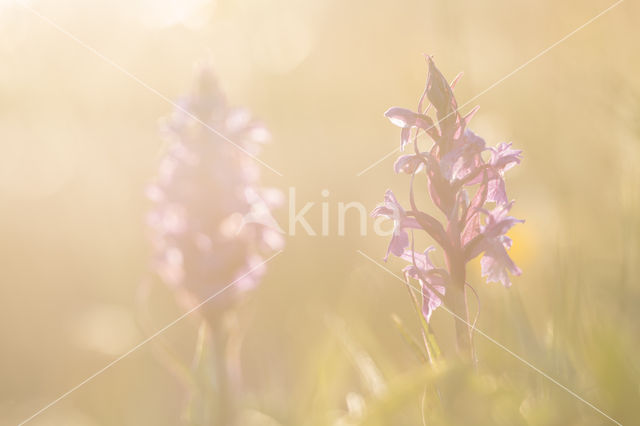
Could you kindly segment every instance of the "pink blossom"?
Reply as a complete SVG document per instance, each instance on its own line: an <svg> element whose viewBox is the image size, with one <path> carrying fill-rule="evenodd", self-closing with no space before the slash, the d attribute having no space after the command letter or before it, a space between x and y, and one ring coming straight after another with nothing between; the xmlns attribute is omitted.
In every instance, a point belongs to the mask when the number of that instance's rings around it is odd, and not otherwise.
<svg viewBox="0 0 640 426"><path fill-rule="evenodd" d="M500 282L506 287L511 286L511 282L507 272L517 276L521 275L522 271L515 264L506 251L511 248L512 240L503 234L493 239L487 239L484 248L484 254L481 260L481 266L482 276L486 278L487 282Z"/></svg>
<svg viewBox="0 0 640 426"><path fill-rule="evenodd" d="M394 165L394 169L396 173L403 173L412 174L420 169L423 165L423 161L419 155L403 155L397 159Z"/></svg>
<svg viewBox="0 0 640 426"><path fill-rule="evenodd" d="M233 290L216 299L210 310L227 305L247 290L256 286L265 270L257 267L267 253L282 244L282 237L259 220L244 226L245 216L265 215L275 205L261 200L274 199L273 192L260 186L258 168L250 158L202 124L203 122L220 132L247 151L255 154L268 138L269 132L245 110L229 107L208 66L198 69L194 88L190 94L179 101L180 107L163 123L162 132L169 145L160 161L159 170L147 191L151 204L148 220L149 232L153 248L153 268L159 278L178 293L179 300L192 305L206 298L224 286L234 282Z"/></svg>
<svg viewBox="0 0 640 426"><path fill-rule="evenodd" d="M421 229L415 218L408 217L404 209L398 202L395 196L391 190L387 190L384 199L384 204L375 208L371 213L372 217L384 216L393 220L394 226L393 235L386 254L385 259L386 261L390 252L397 256L401 256L405 249L409 243L408 235L405 229L410 228L417 229Z"/></svg>
<svg viewBox="0 0 640 426"><path fill-rule="evenodd" d="M398 158L394 166L395 172L411 174L410 200L411 208L408 212L400 205L391 191L386 192L384 205L376 208L371 215L391 217L394 221L394 231L385 259L391 253L412 263L404 269L406 276L421 282L423 295L423 313L428 321L432 312L444 301L447 287L454 286L461 291L466 285L466 264L481 253L482 276L489 282L499 282L508 287L511 283L509 275L520 275L521 271L513 262L507 252L513 242L505 235L513 225L523 222L508 215L513 203L508 202L504 177L505 172L520 163L522 151L513 149L511 143L502 143L494 147L486 147L485 140L467 128L478 107L465 116L461 116L452 90L458 78L450 85L436 67L431 57L427 57L429 67L426 88L418 104L417 112L401 107L390 108L384 115L394 124L401 127L401 146L403 150L413 137L415 152ZM409 237L405 229L422 229L436 241L444 252L447 269L436 268L428 257L429 249L422 253L409 250ZM417 208L414 202L413 179L421 172L425 172L430 199L443 213L446 220L441 222ZM424 134L434 143L424 152L418 150L418 145L424 143ZM436 121L427 114L431 106L435 110ZM426 98L431 104L423 111L422 105Z"/></svg>
<svg viewBox="0 0 640 426"><path fill-rule="evenodd" d="M450 151L442 156L440 160L440 165L442 173L449 182L456 180L461 180L467 176L483 164L481 155L485 148L485 141L470 130L466 130L462 138L453 141L452 147Z"/></svg>
<svg viewBox="0 0 640 426"><path fill-rule="evenodd" d="M416 128L421 129L429 133L434 135L434 137L438 137L437 129L433 121L429 116L411 111L405 108L393 107L386 111L384 115L394 124L402 128L401 135L401 150L404 150L405 146L409 141L410 133L412 128Z"/></svg>
<svg viewBox="0 0 640 426"><path fill-rule="evenodd" d="M443 303L442 298L445 294L445 285L448 277L446 271L438 270L429 259L428 253L436 248L430 245L423 253L419 253L409 250L405 251L401 256L401 258L411 263L403 269L404 274L413 279L418 280L421 286L423 301L422 310L426 320L429 321L432 313Z"/></svg>

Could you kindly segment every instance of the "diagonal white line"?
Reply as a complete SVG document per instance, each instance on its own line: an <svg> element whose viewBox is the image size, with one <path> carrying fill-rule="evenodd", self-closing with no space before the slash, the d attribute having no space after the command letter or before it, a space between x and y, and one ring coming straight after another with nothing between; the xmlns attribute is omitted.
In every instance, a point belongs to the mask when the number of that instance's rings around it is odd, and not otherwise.
<svg viewBox="0 0 640 426"><path fill-rule="evenodd" d="M567 392L605 417L616 424L622 426L622 424L611 417L588 401L583 398L570 389L553 378L543 371L538 368L491 337L478 328L473 326L464 319L450 310L446 306L442 305L438 308L441 308L471 328L476 332L514 357ZM401 277L383 265L360 250L357 250L358 253L390 274L412 289L420 294L422 294L421 290L412 285Z"/></svg>
<svg viewBox="0 0 640 426"><path fill-rule="evenodd" d="M281 177L284 175L254 155L202 120L171 100L156 89L150 86L138 77L127 70L122 66L84 42L68 31L63 28L54 21L48 17L43 15L28 5L23 1L18 1L17 3L50 25L58 31L65 35L104 61L136 82L150 92L156 95L175 108L190 117L221 138L272 172Z"/></svg>
<svg viewBox="0 0 640 426"><path fill-rule="evenodd" d="M81 382L58 397L26 419L21 422L18 426L24 425L86 384L143 346L191 314L216 297L224 292L238 282L282 253L281 249L271 256L242 275L235 280L218 291L205 299L197 305L186 312L127 351L91 375Z"/></svg>
<svg viewBox="0 0 640 426"><path fill-rule="evenodd" d="M614 3L557 41L550 45L503 77L496 81L476 95L471 98L466 102L457 108L461 109L500 84L542 56L558 45L565 41L576 33L584 28L620 4L625 0L619 0ZM359 172L356 176L359 177L383 161L390 156L400 150L397 146L396 148L388 153L378 160ZM437 122L442 121L454 113L453 111Z"/></svg>

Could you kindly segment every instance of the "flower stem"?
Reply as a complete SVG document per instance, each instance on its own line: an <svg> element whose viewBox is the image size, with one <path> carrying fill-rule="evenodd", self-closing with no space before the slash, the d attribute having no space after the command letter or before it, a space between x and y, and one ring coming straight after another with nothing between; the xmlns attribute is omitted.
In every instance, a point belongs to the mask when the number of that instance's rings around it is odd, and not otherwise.
<svg viewBox="0 0 640 426"><path fill-rule="evenodd" d="M455 320L456 340L458 353L461 358L466 361L471 361L473 358L473 350L470 337L469 318L465 286L466 272L466 268L461 256L451 255L446 256L451 282L447 292L447 299L449 307L456 317Z"/></svg>
<svg viewBox="0 0 640 426"><path fill-rule="evenodd" d="M234 415L234 403L231 392L228 373L226 353L226 336L223 330L217 329L212 332L214 351L214 367L216 383L215 387L217 402L215 406L216 410L215 417L218 421L214 424L227 425L231 425L235 424Z"/></svg>
<svg viewBox="0 0 640 426"><path fill-rule="evenodd" d="M456 316L456 338L458 353L465 360L472 360L472 356L473 350L471 346L470 336L470 332L468 324L468 312L464 287L462 288L455 287L452 292L453 293L450 302L451 308Z"/></svg>

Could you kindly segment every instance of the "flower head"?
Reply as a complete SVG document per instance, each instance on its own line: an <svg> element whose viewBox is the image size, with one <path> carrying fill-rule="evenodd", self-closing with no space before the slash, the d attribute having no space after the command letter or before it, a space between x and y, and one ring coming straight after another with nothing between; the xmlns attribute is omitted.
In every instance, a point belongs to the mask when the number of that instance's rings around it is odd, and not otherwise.
<svg viewBox="0 0 640 426"><path fill-rule="evenodd" d="M228 107L208 66L201 66L197 71L195 89L180 101L180 106L164 124L162 130L168 146L159 166L157 175L146 191L152 205L147 217L154 254L153 267L160 279L179 293L179 299L189 305L200 301L233 282L235 291L227 291L223 297L216 298L217 305L227 304L241 293L257 285L265 269L256 266L262 261L262 254L283 244L280 234L256 220L245 225L243 219L248 214L275 207L273 191L260 188L258 168L247 155L208 128L212 127L248 152L257 153L261 144L268 140L268 131L252 118L246 110Z"/></svg>
<svg viewBox="0 0 640 426"><path fill-rule="evenodd" d="M431 57L427 57L429 68L426 86L416 111L398 107L391 108L384 114L394 124L401 127L401 149L413 141L414 153L400 156L394 166L395 171L410 174L413 180L418 173L425 173L431 200L445 215L446 220L442 222L417 208L414 202L413 183L410 189L411 208L408 214L390 191L386 192L384 205L377 207L371 214L375 216L386 216L394 220L394 231L385 259L391 253L412 263L404 269L406 276L421 282L424 301L423 313L428 320L433 310L440 306L448 286L455 286L459 289L467 285L465 267L470 260L481 254L482 275L489 282L499 282L508 287L511 283L509 274L518 275L522 272L513 262L507 252L513 243L506 233L515 224L524 222L507 215L513 203L508 202L504 177L505 172L521 162L521 151L513 148L511 143L501 143L494 147L487 147L484 139L469 130L469 123L477 111L477 107L465 116L460 115L453 90L458 78L450 85L437 68ZM407 249L409 243L408 228L423 230L441 246L447 261L447 269L439 269L429 260L428 253L433 247L422 253ZM431 106L435 111L435 120L427 114ZM422 149L425 137L433 143ZM423 110L422 105L426 98L430 104Z"/></svg>

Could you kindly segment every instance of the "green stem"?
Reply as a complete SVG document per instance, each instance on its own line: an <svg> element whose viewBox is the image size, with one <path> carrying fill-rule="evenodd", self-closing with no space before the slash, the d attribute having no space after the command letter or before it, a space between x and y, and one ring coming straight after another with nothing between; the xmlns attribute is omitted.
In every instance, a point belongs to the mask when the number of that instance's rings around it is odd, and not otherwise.
<svg viewBox="0 0 640 426"><path fill-rule="evenodd" d="M455 316L456 342L459 356L466 361L471 361L473 358L473 349L471 344L470 333L469 318L465 286L466 274L466 266L462 260L462 256L451 255L447 255L447 261L451 282L448 288L446 297L449 307Z"/></svg>
<svg viewBox="0 0 640 426"><path fill-rule="evenodd" d="M215 366L216 392L217 396L216 407L216 412L213 417L217 420L216 424L225 425L231 425L235 424L234 417L234 408L229 381L226 356L226 337L221 329L213 330L214 361Z"/></svg>

